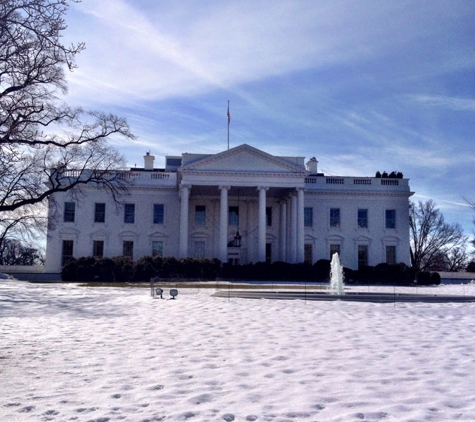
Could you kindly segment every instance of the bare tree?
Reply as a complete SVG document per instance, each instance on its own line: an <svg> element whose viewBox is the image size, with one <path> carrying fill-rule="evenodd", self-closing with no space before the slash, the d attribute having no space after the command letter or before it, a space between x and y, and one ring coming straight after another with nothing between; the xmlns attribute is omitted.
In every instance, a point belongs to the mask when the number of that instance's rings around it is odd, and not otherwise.
<svg viewBox="0 0 475 422"><path fill-rule="evenodd" d="M443 216L432 200L425 201L427 202L410 203L410 225L411 261L413 267L422 270L427 270L440 264L441 253L446 260L453 256L459 256L461 251L465 250L467 239L460 224L450 224L445 222Z"/></svg>
<svg viewBox="0 0 475 422"><path fill-rule="evenodd" d="M455 272L464 271L468 265L469 259L469 254L468 256L466 245L461 245L459 246L437 252L432 258L429 266L427 266L427 270L434 271L440 271Z"/></svg>
<svg viewBox="0 0 475 422"><path fill-rule="evenodd" d="M83 43L67 46L61 44L61 34L66 28L64 17L71 0L1 0L0 5L0 219L9 220L1 212L11 212L40 203L54 193L74 189L86 184L92 184L111 192L115 198L127 189L127 181L122 170L126 167L124 158L106 142L112 137L118 136L128 139L133 138L126 120L110 114L69 107L59 99L59 94L65 94L67 90L64 69L72 71L75 67L75 57L85 48Z"/></svg>
<svg viewBox="0 0 475 422"><path fill-rule="evenodd" d="M5 211L0 213L0 262L4 262L8 261L5 254L7 250L10 257L12 250L18 250L16 247L12 249L12 242L17 242L23 249L28 248L34 248L38 249L39 240L44 238L46 233L47 219L47 212L45 203L40 203L33 205L26 205L13 211ZM41 263L40 260L34 260L35 263ZM39 250L38 254L42 254Z"/></svg>
<svg viewBox="0 0 475 422"><path fill-rule="evenodd" d="M469 260L469 255L467 252L466 244L464 244L459 246L451 248L450 250L446 252L447 266L445 271L456 272L465 270L468 264Z"/></svg>
<svg viewBox="0 0 475 422"><path fill-rule="evenodd" d="M37 249L24 244L16 239L6 239L0 246L0 265L25 265L30 266L43 264L44 260L41 252Z"/></svg>

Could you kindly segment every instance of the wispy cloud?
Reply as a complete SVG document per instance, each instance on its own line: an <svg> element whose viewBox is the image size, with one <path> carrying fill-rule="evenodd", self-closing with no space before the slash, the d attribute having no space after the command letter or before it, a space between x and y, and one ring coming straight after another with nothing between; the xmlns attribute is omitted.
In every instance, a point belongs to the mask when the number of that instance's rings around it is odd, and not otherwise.
<svg viewBox="0 0 475 422"><path fill-rule="evenodd" d="M419 14L407 15L404 4L359 4L325 1L317 2L277 0L271 4L252 1L203 2L149 2L146 7L139 3L122 0L86 0L76 6L70 18L71 37L76 35L87 42L88 49L80 59L80 70L71 76L71 93L78 96L101 90L102 94L95 100L128 101L135 99L160 99L201 94L216 89L228 89L248 82L309 68L320 68L338 63L367 60L408 42L422 30L417 24Z"/></svg>
<svg viewBox="0 0 475 422"><path fill-rule="evenodd" d="M432 107L437 107L446 109L450 110L463 111L475 111L475 99L455 97L436 95L422 95L412 94L405 97L412 102L418 103L425 106Z"/></svg>

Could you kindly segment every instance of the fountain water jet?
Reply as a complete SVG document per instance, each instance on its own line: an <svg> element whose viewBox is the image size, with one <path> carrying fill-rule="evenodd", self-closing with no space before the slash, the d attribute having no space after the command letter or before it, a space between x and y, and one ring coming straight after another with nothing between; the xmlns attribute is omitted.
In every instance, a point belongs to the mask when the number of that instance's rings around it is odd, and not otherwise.
<svg viewBox="0 0 475 422"><path fill-rule="evenodd" d="M339 255L335 252L332 257L331 263L330 280L330 286L329 293L333 295L345 295L344 289L344 285L343 278L344 280L343 272L343 268L340 263Z"/></svg>

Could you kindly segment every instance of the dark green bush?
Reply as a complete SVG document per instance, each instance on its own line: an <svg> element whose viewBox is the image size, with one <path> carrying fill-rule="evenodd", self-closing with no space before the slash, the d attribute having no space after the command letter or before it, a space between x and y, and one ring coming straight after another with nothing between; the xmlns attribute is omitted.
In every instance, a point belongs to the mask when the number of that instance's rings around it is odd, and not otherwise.
<svg viewBox="0 0 475 422"><path fill-rule="evenodd" d="M440 285L441 283L441 278L439 273L437 272L432 272L430 275L431 284L436 285Z"/></svg>
<svg viewBox="0 0 475 422"><path fill-rule="evenodd" d="M200 278L206 280L214 280L219 276L221 265L221 261L215 258L216 259L208 259L204 258L206 259L201 260L201 274Z"/></svg>
<svg viewBox="0 0 475 422"><path fill-rule="evenodd" d="M77 279L77 260L73 258L71 258L62 268L61 272L61 276L63 281L76 281Z"/></svg>
<svg viewBox="0 0 475 422"><path fill-rule="evenodd" d="M138 259L134 264L133 281L147 281L156 276L157 276L157 272L154 263L154 258L150 256L145 256Z"/></svg>
<svg viewBox="0 0 475 422"><path fill-rule="evenodd" d="M99 275L97 265L96 266L97 260L93 257L82 257L77 260L77 266L76 273L77 281L93 281L98 279Z"/></svg>
<svg viewBox="0 0 475 422"><path fill-rule="evenodd" d="M134 271L133 262L130 257L118 256L110 259L114 262L114 280L118 282L128 282L132 280Z"/></svg>
<svg viewBox="0 0 475 422"><path fill-rule="evenodd" d="M110 258L102 258L97 260L96 264L98 277L98 281L111 282L115 281L115 265L114 261Z"/></svg>
<svg viewBox="0 0 475 422"><path fill-rule="evenodd" d="M428 285L432 284L431 281L431 277L430 272L426 271L420 271L416 273L416 281L418 285Z"/></svg>
<svg viewBox="0 0 475 422"><path fill-rule="evenodd" d="M380 263L374 267L372 266L365 266L356 271L350 270L346 270L345 275L345 281L348 280L364 284L402 285L409 285L413 284L414 278L414 270L403 263L394 264Z"/></svg>
<svg viewBox="0 0 475 422"><path fill-rule="evenodd" d="M330 267L331 261L326 259L323 259L316 261L313 266L313 277L315 281L326 282L330 280Z"/></svg>

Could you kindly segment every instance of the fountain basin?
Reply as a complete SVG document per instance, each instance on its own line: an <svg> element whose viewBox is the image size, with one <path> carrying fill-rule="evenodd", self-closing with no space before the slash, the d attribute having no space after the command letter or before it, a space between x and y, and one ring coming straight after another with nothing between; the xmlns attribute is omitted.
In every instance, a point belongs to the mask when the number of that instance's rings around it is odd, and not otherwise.
<svg viewBox="0 0 475 422"><path fill-rule="evenodd" d="M355 302L389 303L400 302L413 302L436 303L463 302L475 302L475 296L445 295L412 294L410 293L391 293L347 292L342 295L318 292L290 291L276 291L272 292L266 291L242 290L222 290L214 293L212 296L226 298L266 299L283 300L298 300L321 301L334 301L338 300L342 301Z"/></svg>

